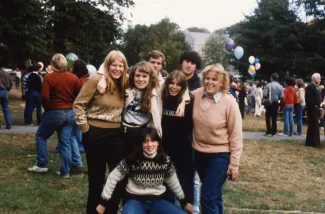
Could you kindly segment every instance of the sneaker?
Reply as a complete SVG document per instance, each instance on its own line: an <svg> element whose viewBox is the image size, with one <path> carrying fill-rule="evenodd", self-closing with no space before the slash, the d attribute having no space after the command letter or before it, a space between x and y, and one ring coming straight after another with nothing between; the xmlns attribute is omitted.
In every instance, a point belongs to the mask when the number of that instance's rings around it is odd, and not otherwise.
<svg viewBox="0 0 325 214"><path fill-rule="evenodd" d="M80 174L85 173L85 171L83 167L82 166L78 166L72 165L71 170L70 168L70 173L73 174Z"/></svg>
<svg viewBox="0 0 325 214"><path fill-rule="evenodd" d="M278 133L279 136L288 136L288 134L282 133Z"/></svg>
<svg viewBox="0 0 325 214"><path fill-rule="evenodd" d="M57 175L62 177L63 178L69 178L69 174L63 175L62 175L60 171L57 171L56 173Z"/></svg>
<svg viewBox="0 0 325 214"><path fill-rule="evenodd" d="M6 125L6 129L9 129L7 130L11 129L11 125Z"/></svg>
<svg viewBox="0 0 325 214"><path fill-rule="evenodd" d="M34 166L27 169L28 172L43 173L47 172L48 170L48 168L43 168L39 167L36 165L34 165Z"/></svg>

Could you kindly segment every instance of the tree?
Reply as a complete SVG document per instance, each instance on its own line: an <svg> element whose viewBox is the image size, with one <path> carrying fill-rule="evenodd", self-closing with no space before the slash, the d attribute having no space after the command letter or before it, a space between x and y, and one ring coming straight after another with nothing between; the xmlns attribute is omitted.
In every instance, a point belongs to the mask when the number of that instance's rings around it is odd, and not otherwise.
<svg viewBox="0 0 325 214"><path fill-rule="evenodd" d="M206 42L203 48L203 50L204 60L206 64L211 64L220 63L224 66L226 67L228 65L230 57L229 58L229 53L226 49L225 46L227 38L225 34L223 29L219 30L217 30L213 32L213 33Z"/></svg>
<svg viewBox="0 0 325 214"><path fill-rule="evenodd" d="M43 21L45 16L44 4L42 2L35 0L26 0L22 1L14 0L9 0L5 1L1 1L0 6L0 56L0 65L6 66L8 65L24 67L24 60L30 57L37 58L47 53L47 49L48 41L50 38L51 33L45 30L46 28Z"/></svg>
<svg viewBox="0 0 325 214"><path fill-rule="evenodd" d="M212 33L207 29L205 28L191 27L187 29L188 31L193 32L208 33Z"/></svg>
<svg viewBox="0 0 325 214"><path fill-rule="evenodd" d="M145 60L145 58L150 50L156 49L160 51L165 55L166 59L166 68L169 72L180 66L179 65L178 60L183 51L187 50L187 45L185 41L185 37L184 33L180 31L179 26L168 19L162 19L159 23L151 25L149 27L142 25L137 25L133 28L128 29L128 31L124 34L123 43L123 51L128 59L128 63L132 65L141 60Z"/></svg>

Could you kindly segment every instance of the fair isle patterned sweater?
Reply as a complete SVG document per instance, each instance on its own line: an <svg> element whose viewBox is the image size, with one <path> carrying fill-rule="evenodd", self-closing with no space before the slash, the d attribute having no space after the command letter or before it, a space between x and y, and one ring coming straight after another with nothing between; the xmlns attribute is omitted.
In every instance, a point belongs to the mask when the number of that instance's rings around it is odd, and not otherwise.
<svg viewBox="0 0 325 214"><path fill-rule="evenodd" d="M128 199L143 200L150 200L161 199L166 190L166 186L163 185L166 184L175 195L180 202L183 208L186 203L184 193L181 187L178 179L176 173L174 166L169 157L167 157L167 161L163 164L157 163L154 158L151 158L143 156L143 159L138 161L136 164L129 165L125 159L121 161L115 169L110 173L108 177L102 193L101 201L101 205L105 206L107 202L111 197L117 183L125 178L128 178L128 182L126 187L127 197Z"/></svg>

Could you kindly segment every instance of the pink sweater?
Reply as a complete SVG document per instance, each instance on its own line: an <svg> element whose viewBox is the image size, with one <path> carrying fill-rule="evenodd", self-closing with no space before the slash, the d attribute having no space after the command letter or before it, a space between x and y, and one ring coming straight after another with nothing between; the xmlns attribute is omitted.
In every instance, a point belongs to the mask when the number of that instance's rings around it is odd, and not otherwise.
<svg viewBox="0 0 325 214"><path fill-rule="evenodd" d="M238 171L239 161L242 151L243 145L242 120L238 105L233 96L229 94L223 94L217 104L214 100L203 96L204 92L204 88L200 88L192 92L195 97L194 101L193 120L194 124L193 135L193 142L192 147L197 151L204 153L213 153L230 152L230 163L229 168L234 171Z"/></svg>

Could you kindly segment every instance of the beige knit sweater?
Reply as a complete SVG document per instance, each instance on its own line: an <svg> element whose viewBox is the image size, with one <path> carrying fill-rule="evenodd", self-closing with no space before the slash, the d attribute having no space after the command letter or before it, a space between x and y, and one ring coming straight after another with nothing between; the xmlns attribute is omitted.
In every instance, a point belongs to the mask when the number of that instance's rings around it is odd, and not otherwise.
<svg viewBox="0 0 325 214"><path fill-rule="evenodd" d="M120 93L117 91L110 93L104 90L99 81L103 81L103 75L99 73L96 74L87 79L73 105L74 115L75 113L76 121L77 125L79 125L83 133L87 132L89 128L89 125L102 128L119 128L121 123L121 115L123 111L124 107L124 99L120 97Z"/></svg>
<svg viewBox="0 0 325 214"><path fill-rule="evenodd" d="M234 171L238 171L239 160L242 152L243 144L242 121L238 105L235 99L229 94L223 94L219 101L216 104L215 100L204 97L204 88L200 88L192 92L195 97L194 101L193 118L194 127L193 130L193 143L192 145L195 150L204 153L211 153L230 152L230 161L229 168Z"/></svg>

